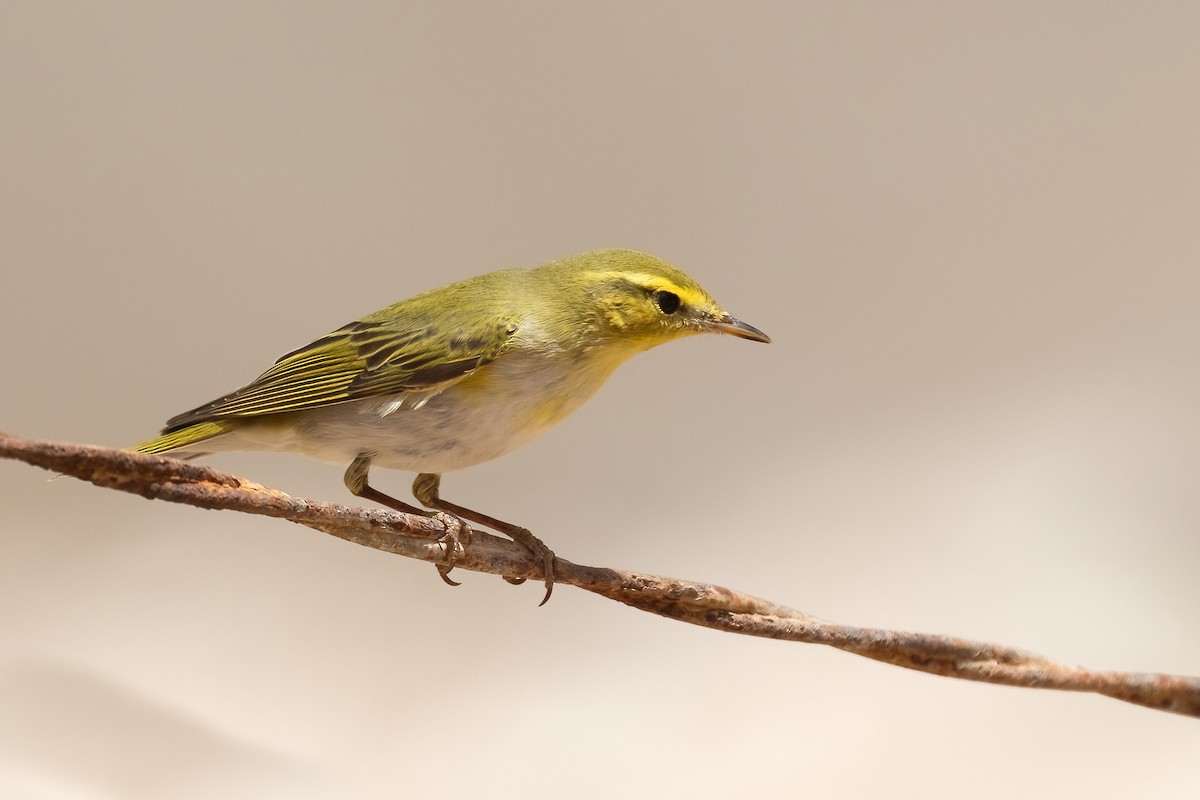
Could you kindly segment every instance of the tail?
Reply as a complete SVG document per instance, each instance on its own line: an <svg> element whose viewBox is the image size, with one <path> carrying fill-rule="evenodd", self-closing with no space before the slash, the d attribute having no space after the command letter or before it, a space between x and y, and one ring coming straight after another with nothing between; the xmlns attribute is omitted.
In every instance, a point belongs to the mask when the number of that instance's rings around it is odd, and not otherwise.
<svg viewBox="0 0 1200 800"><path fill-rule="evenodd" d="M169 430L159 437L132 447L133 451L149 454L166 453L182 449L191 450L195 445L225 433L230 429L227 423L215 421L204 421L185 426L175 430ZM200 452L190 452L186 458L203 454Z"/></svg>

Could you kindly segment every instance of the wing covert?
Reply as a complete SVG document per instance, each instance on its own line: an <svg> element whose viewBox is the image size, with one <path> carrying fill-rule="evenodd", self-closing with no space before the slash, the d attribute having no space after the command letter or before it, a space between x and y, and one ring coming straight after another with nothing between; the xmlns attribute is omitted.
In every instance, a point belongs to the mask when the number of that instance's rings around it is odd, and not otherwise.
<svg viewBox="0 0 1200 800"><path fill-rule="evenodd" d="M228 417L268 415L321 407L363 399L426 389L455 382L498 357L506 349L518 327L512 319L501 318L468 327L445 320L376 320L369 318L349 324L305 346L280 357L273 366L247 386L169 420L164 433L202 421Z"/></svg>

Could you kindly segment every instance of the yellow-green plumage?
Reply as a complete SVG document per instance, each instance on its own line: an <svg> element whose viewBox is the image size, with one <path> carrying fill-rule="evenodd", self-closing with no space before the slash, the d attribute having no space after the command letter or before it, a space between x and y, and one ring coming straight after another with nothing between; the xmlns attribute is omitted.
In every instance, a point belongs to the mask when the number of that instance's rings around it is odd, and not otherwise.
<svg viewBox="0 0 1200 800"><path fill-rule="evenodd" d="M503 455L560 421L591 396L623 361L644 349L693 333L718 332L766 342L765 334L731 317L688 275L655 257L629 250L598 250L531 269L512 269L480 275L400 302L351 323L283 357L249 385L169 420L161 436L135 448L146 453L180 452L192 454L232 450L298 451L325 460L352 464L345 480L354 492L370 497L365 475L371 464L434 475L463 468ZM436 478L422 499L439 508Z"/></svg>
<svg viewBox="0 0 1200 800"><path fill-rule="evenodd" d="M154 439L139 445L135 448L138 452L152 454L165 453L190 447L206 440L227 432L228 424L210 421L192 424L162 435Z"/></svg>

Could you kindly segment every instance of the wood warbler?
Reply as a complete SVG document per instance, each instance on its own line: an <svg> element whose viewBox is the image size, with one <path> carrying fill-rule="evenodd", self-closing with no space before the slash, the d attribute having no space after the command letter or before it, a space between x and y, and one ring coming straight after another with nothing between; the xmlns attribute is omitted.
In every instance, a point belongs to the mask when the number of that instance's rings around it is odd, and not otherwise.
<svg viewBox="0 0 1200 800"><path fill-rule="evenodd" d="M527 530L444 500L439 495L440 475L505 455L564 419L589 398L624 360L655 345L700 332L725 333L766 344L768 335L728 314L690 276L649 254L606 248L527 269L509 269L481 275L407 299L349 324L279 358L272 367L248 385L169 420L160 437L133 448L144 453L181 453L185 457L236 450L300 452L322 460L350 464L343 479L352 494L409 513L437 513L447 529L449 565L438 565L444 580L462 546L458 534L470 535L465 519L502 532L528 549L542 562L548 600L554 581L554 553ZM427 512L384 494L367 483L371 465L419 473L411 491Z"/></svg>

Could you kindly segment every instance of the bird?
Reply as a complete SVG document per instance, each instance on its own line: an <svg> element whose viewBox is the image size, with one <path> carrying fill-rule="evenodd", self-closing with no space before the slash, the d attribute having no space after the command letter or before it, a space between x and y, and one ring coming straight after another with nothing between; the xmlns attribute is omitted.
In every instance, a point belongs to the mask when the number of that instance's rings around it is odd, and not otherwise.
<svg viewBox="0 0 1200 800"><path fill-rule="evenodd" d="M688 274L655 256L629 249L600 249L561 259L537 267L505 269L472 277L404 300L345 325L283 356L250 384L167 420L160 436L130 448L140 453L194 457L226 451L268 451L300 453L324 461L348 465L343 482L353 495L399 511L440 517L446 531L448 562L437 567L447 584L455 558L472 532L468 520L507 535L530 552L542 567L548 601L555 579L554 552L528 530L441 498L440 476L503 456L558 424L587 401L625 360L649 348L694 334L719 333L763 343L772 341L764 332L730 315ZM377 490L367 479L372 466L418 473L411 489L420 509Z"/></svg>

